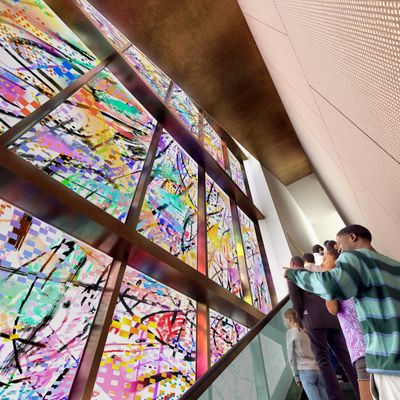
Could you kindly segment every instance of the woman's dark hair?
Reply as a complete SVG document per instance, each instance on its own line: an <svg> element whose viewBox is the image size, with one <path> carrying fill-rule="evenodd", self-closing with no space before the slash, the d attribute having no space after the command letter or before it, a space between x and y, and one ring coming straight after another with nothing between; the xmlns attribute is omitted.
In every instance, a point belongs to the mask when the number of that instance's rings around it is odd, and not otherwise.
<svg viewBox="0 0 400 400"><path fill-rule="evenodd" d="M317 244L312 247L312 252L315 253L320 253L318 252L322 249L323 251L323 247L321 245Z"/></svg>
<svg viewBox="0 0 400 400"><path fill-rule="evenodd" d="M336 250L335 246L337 245L336 241L332 240L328 240L325 245L326 250Z"/></svg>
<svg viewBox="0 0 400 400"><path fill-rule="evenodd" d="M311 263L315 263L315 258L313 254L311 253L304 253L303 256L303 260L306 262Z"/></svg>
<svg viewBox="0 0 400 400"><path fill-rule="evenodd" d="M327 248L325 252L326 253L331 254L335 259L336 260L337 260L340 254L337 250L333 248L329 248L329 249Z"/></svg>
<svg viewBox="0 0 400 400"><path fill-rule="evenodd" d="M366 228L362 226L357 224L353 224L346 227L340 230L337 234L337 236L354 234L358 237L368 240L370 243L372 240L372 236L369 230Z"/></svg>

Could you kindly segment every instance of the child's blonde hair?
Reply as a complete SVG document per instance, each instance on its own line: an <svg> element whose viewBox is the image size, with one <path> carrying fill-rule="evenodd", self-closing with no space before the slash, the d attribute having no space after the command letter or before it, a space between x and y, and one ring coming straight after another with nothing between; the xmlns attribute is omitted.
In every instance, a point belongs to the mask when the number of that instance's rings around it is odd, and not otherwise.
<svg viewBox="0 0 400 400"><path fill-rule="evenodd" d="M290 308L286 310L283 315L285 319L294 323L298 324L299 327L302 327L302 325L300 317L297 311L293 308Z"/></svg>

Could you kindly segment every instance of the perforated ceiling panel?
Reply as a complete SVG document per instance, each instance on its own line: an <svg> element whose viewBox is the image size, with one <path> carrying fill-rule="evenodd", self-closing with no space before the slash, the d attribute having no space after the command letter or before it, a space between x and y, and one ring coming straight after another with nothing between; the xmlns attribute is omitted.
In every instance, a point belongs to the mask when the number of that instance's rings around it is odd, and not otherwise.
<svg viewBox="0 0 400 400"><path fill-rule="evenodd" d="M400 3L396 1L388 1L354 0L350 1L310 0L276 0L289 35L310 85L336 107L390 154L399 160L400 156L400 141L393 138L399 138L400 126Z"/></svg>
<svg viewBox="0 0 400 400"><path fill-rule="evenodd" d="M364 224L372 230L376 249L394 257L400 258L400 248L396 243L400 234L400 65L400 1L335 0L274 0L284 28L278 41L270 39L277 35L275 28L258 15L252 15L258 20L246 18L302 145L315 170L347 222ZM249 4L254 0L239 0ZM263 21L263 30L258 21ZM280 63L285 59L284 68ZM309 99L314 98L314 105Z"/></svg>

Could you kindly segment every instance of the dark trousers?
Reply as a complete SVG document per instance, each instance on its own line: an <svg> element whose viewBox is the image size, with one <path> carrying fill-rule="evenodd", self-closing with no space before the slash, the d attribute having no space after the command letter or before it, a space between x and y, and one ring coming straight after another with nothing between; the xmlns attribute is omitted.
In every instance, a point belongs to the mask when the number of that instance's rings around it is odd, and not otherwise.
<svg viewBox="0 0 400 400"><path fill-rule="evenodd" d="M352 364L343 335L340 329L313 329L308 332L311 342L311 346L323 377L327 393L330 400L343 400L344 398L342 391L340 387L334 370L329 358L329 354L328 344L342 366L358 398L359 398L359 394L356 371Z"/></svg>

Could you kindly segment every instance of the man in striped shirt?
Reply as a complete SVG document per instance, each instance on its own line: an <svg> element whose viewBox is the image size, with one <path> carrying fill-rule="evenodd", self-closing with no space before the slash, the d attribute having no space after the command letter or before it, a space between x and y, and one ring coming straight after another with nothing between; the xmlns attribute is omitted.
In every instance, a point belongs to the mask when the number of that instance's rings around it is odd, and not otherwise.
<svg viewBox="0 0 400 400"><path fill-rule="evenodd" d="M378 253L374 249L371 245L372 237L368 229L359 225L350 225L337 233L337 242L342 252L336 263L336 268L330 271L309 273L309 271L289 269L285 271L285 277L293 282L302 289L318 295L326 300L336 299L341 300L355 298L357 312L365 338L367 346L366 357L367 369L371 374L374 398L382 400L400 400L400 262Z"/></svg>

